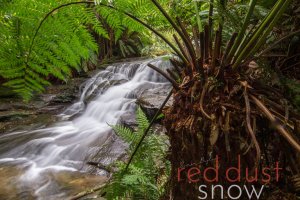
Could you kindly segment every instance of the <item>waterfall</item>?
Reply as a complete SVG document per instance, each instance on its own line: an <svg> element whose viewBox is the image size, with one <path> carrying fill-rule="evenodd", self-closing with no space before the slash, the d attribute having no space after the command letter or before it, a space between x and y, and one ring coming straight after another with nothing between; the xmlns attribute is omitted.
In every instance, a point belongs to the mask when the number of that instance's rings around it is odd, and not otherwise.
<svg viewBox="0 0 300 200"><path fill-rule="evenodd" d="M70 106L59 115L60 119L55 123L43 129L8 133L0 137L0 166L15 166L21 169L23 173L18 177L16 184L19 184L26 188L33 189L36 196L39 197L47 187L54 187L49 177L49 173L57 173L61 171L78 172L88 172L89 168L86 164L86 162L93 159L105 165L110 164L124 154L124 150L126 146L113 132L110 126L116 124L122 115L127 114L136 110L136 99L146 90L150 90L154 88L170 88L170 84L161 75L146 66L150 62L162 68L170 67L170 63L161 59L138 61L133 62L116 64L109 66L105 69L100 71L80 86L80 97L77 102ZM105 173L100 170L95 173L102 174Z"/></svg>

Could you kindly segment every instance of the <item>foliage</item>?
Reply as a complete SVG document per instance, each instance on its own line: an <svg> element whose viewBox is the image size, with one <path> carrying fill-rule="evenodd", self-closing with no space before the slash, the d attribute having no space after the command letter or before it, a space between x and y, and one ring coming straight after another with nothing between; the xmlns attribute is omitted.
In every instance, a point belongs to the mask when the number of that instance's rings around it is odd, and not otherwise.
<svg viewBox="0 0 300 200"><path fill-rule="evenodd" d="M46 86L50 85L50 78L55 77L66 82L74 70L80 71L82 62L94 58L99 49L98 45L91 33L94 32L103 38L107 38L116 44L109 48L119 48L120 54L124 57L131 55L139 55L143 46L139 44L148 42L143 35L149 37L150 33L141 24L124 14L124 12L133 13L137 17L141 18L151 25L164 32L171 29L159 12L150 1L142 0L138 1L130 0L125 1L121 0L110 1L106 0L101 1L101 4L106 6L95 6L93 1L85 3L67 6L56 10L49 17L42 21L46 15L55 8L61 5L75 1L67 0L61 0L53 2L52 0L40 1L33 0L27 1L23 0L17 1L10 1L6 0L2 2L0 10L0 40L1 44L0 51L0 76L6 80L5 86L11 87L26 100L30 99L34 92L43 92ZM41 27L35 38L35 33L41 22L43 22ZM167 1L161 1L162 5L167 6ZM116 7L117 9L108 8L110 6ZM138 32L142 37L136 36ZM99 48L106 48L104 45Z"/></svg>
<svg viewBox="0 0 300 200"><path fill-rule="evenodd" d="M89 12L89 9L82 6L77 6L65 8L63 12L56 12L51 15L41 28L32 47L31 46L35 31L41 19L54 7L61 4L64 1L29 1L21 0L19 1L12 1L1 8L0 35L0 40L1 44L0 51L0 75L8 80L5 85L11 87L26 99L30 99L33 91L41 92L45 90L44 86L51 84L46 80L49 75L65 81L71 74L72 69L79 70L82 60L87 60L92 54L97 52L97 46L93 38L89 33L86 27L88 23L92 25L97 32L107 38L105 30L99 24L95 16Z"/></svg>
<svg viewBox="0 0 300 200"><path fill-rule="evenodd" d="M239 31L242 25L242 20L245 16L249 7L248 1L233 1L215 0L214 3L213 13L214 13L212 17L216 26L213 28L217 30L219 22L223 24L225 37L228 38L232 31ZM195 26L197 22L197 18L195 17L196 13L193 3L197 2L198 9L200 17L202 24L208 23L209 13L209 8L210 4L208 0L204 1L182 0L172 0L172 8L170 14L175 17L179 17L184 23L191 26ZM265 6L262 1L260 4L256 6L251 20L252 20L253 24L256 24L258 20L259 20L265 16L269 10ZM224 7L224 3L226 4Z"/></svg>
<svg viewBox="0 0 300 200"><path fill-rule="evenodd" d="M222 173L233 163L237 161L231 159L240 154L244 168L251 166L252 170L263 165L268 165L269 160L282 154L287 155L289 160L296 160L296 155L300 150L299 136L296 122L300 120L298 115L290 108L292 103L287 101L284 91L273 86L268 82L263 84L264 74L263 66L257 64L266 59L260 56L260 50L265 47L277 24L291 4L292 0L278 0L269 11L265 13L263 18L254 16L257 6L258 0L245 1L249 4L246 9L241 10L243 18L237 21L229 3L211 0L206 11L208 15L206 23L195 23L196 19L183 21L179 18L174 18L155 0L151 0L165 17L176 32L174 36L175 46L166 38L160 35L168 44L180 59L176 58L170 59L175 68L174 72L167 73L155 66L148 64L148 66L165 76L172 84L174 100L173 105L165 111L165 118L164 122L167 129L171 145L171 153L169 158L173 169L170 177L176 177L176 169L183 163L201 163L201 158L205 158L210 155L222 155L223 161L220 162ZM175 179L171 179L172 190L169 198L184 199L194 199L199 188L191 186L188 181L178 184ZM277 148L279 143L274 140L265 140L265 133L271 134L267 137L281 136L284 142L283 148ZM293 173L298 174L299 158L296 163L287 161ZM277 152L268 152L268 147L278 150ZM278 102L287 102L288 106L279 105ZM226 183L225 179L221 178L219 182ZM227 32L230 37L223 37ZM207 167L204 163L202 167Z"/></svg>
<svg viewBox="0 0 300 200"><path fill-rule="evenodd" d="M216 0L199 1L195 8L192 0L173 1L157 0L99 0L86 2L89 6L70 6L63 12L53 12L43 26L31 51L31 43L35 28L43 16L62 1L50 3L21 0L17 3L6 3L1 10L0 40L3 44L0 51L1 76L10 81L6 83L27 98L30 91L42 91L49 82L43 80L50 75L65 80L72 68L78 68L81 60L90 58L88 57L98 50L88 30L93 28L100 36L116 40L124 57L134 51L131 45L119 40L124 33L142 32L146 35L154 34L167 43L178 58L171 59L176 71L167 73L152 65L148 65L164 75L174 86L174 99L173 106L165 112L165 121L171 143L171 156L172 166L175 170L181 161L185 163L199 163L201 156L205 157L210 153L221 154L229 161L238 152L243 155L244 162L253 168L263 163L262 157L268 160L269 155L287 155L287 168L294 168L289 160L294 160L295 156L289 152L300 152L300 145L297 138L293 133L298 130L293 121L299 121L299 115L276 102L287 101L284 92L268 83L262 83L263 70L258 65L262 59L260 52L262 48L276 40L274 29L293 0L279 0L275 1L259 0L236 1ZM151 134L144 142L127 172L123 173L126 165L122 162L118 163L118 170L111 184L107 189L108 198L156 199L164 192L158 191L167 181L161 181L161 168L166 146L161 136ZM129 154L133 150L149 123L139 109L137 114L139 123L138 131L134 131L122 126L114 126L115 131L129 144ZM173 183L173 194L186 196L192 200L196 193L189 191L190 183L180 185ZM294 104L298 105L299 91L299 82L287 80L290 96L294 97ZM279 135L286 140L277 144L275 140L266 142L265 133ZM261 151L261 147L271 147L279 151L273 154ZM277 149L278 144L290 147ZM115 31L107 31L103 24ZM164 166L162 171L169 171L168 166ZM225 158L224 166L229 165ZM145 26L152 32L146 31ZM299 173L295 169L292 173ZM183 190L187 194L180 194ZM178 199L185 197L179 195ZM23 7L29 8L24 11ZM266 127L267 122L271 125Z"/></svg>
<svg viewBox="0 0 300 200"><path fill-rule="evenodd" d="M121 26L130 28L130 31L126 30L122 30L125 32L125 40L121 37L119 41L115 40L118 45L116 47L120 49L122 56L127 56L140 50L143 55L160 54L162 52L169 53L168 48L165 44L150 31L139 23L138 23L133 19L127 16L124 12L135 15L133 17L140 19L151 26L160 31L165 35L175 34L169 25L166 20L156 8L149 0L138 0L140 1L132 0L114 0L112 1L95 1L99 4L102 4L96 7L100 14L107 20L111 27ZM168 9L169 5L168 1L159 0L159 2ZM108 5L113 7L116 9L109 9L106 7L101 5ZM126 39L126 35L134 35L135 37L132 38L128 37ZM137 33L139 34L139 38L137 41L136 34Z"/></svg>
<svg viewBox="0 0 300 200"><path fill-rule="evenodd" d="M38 0L22 0L18 1L4 1L0 9L0 76L7 80L4 85L12 88L26 100L30 99L34 92L43 92L46 86L50 85L49 77L55 77L66 82L74 70L80 71L82 62L91 59L98 52L99 47L91 33L94 32L101 37L115 41L121 49L121 53L126 56L132 53L136 53L141 50L140 45L133 44L138 40L130 38L124 38L124 34L133 35L135 32L144 30L142 26L130 18L126 17L121 13L107 7L95 7L94 2L66 6L54 11L47 18L43 18L56 7L75 1L67 0L61 0L57 1L49 0L44 1ZM125 6L124 1L114 2L120 7ZM41 26L35 38L36 31L40 24ZM108 1L103 1L103 3L108 3ZM136 9L136 7L131 7L131 9Z"/></svg>
<svg viewBox="0 0 300 200"><path fill-rule="evenodd" d="M169 162L165 158L168 145L166 136L156 134L151 130L150 134L146 138L133 160L127 171L125 173L126 163L121 161L117 163L117 172L113 174L113 178L112 181L105 190L107 193L106 199L150 199L156 200L164 194L165 184L167 183L167 179L169 175L170 166ZM146 116L140 108L137 109L136 117L138 124L137 132L121 125L114 126L113 128L119 137L129 144L127 152L130 155L136 146L144 132L149 125L149 123Z"/></svg>
<svg viewBox="0 0 300 200"><path fill-rule="evenodd" d="M297 108L299 112L300 110L300 82L298 82L295 80L290 79L286 79L285 82L286 85L288 90L287 91L290 96L291 96L292 100L292 102L296 108Z"/></svg>
<svg viewBox="0 0 300 200"><path fill-rule="evenodd" d="M122 57L126 58L132 55L138 56L141 53L144 46L144 45L141 41L141 39L138 33L136 32L129 33L125 32L123 32L122 37L118 40L117 41L118 46L117 46L119 51L121 52Z"/></svg>

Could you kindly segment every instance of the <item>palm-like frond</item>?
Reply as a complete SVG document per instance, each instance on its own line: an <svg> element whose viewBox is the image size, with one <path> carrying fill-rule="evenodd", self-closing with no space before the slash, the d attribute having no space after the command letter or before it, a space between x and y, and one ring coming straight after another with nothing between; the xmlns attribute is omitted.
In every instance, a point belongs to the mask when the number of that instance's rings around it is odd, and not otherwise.
<svg viewBox="0 0 300 200"><path fill-rule="evenodd" d="M93 38L87 29L87 25L92 24L96 31L104 37L107 37L107 33L101 26L92 12L84 6L76 6L65 8L63 12L57 12L52 14L42 26L31 49L30 48L32 39L36 29L40 21L49 11L64 1L27 1L22 0L7 3L5 9L1 11L0 30L1 28L0 40L2 44L0 48L0 75L7 80L5 85L11 87L26 99L30 99L34 92L43 92L46 86L50 84L46 79L50 75L62 80L66 81L71 74L72 69L80 70L80 67L83 60L88 60L92 54L96 53L98 48Z"/></svg>

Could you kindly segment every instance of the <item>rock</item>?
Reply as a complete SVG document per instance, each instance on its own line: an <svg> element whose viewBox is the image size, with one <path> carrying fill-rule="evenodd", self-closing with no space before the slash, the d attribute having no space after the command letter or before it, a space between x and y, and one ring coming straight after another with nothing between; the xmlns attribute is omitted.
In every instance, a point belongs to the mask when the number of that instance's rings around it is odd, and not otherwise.
<svg viewBox="0 0 300 200"><path fill-rule="evenodd" d="M29 115L21 117L15 118L10 118L10 119L3 122L0 122L0 134L3 133L7 132L20 131L32 130L34 129L43 128L57 120L57 117L49 112L50 113L27 114Z"/></svg>
<svg viewBox="0 0 300 200"><path fill-rule="evenodd" d="M110 84L111 86L113 85L116 86L114 85L119 85L124 83L128 81L127 79L114 79L116 80L111 80Z"/></svg>
<svg viewBox="0 0 300 200"><path fill-rule="evenodd" d="M26 199L31 200L36 199L33 194L27 191L20 191L17 184L18 183L19 175L20 177L23 173L22 169L12 166L8 165L10 166L1 166L0 169L1 182L0 183L0 195L1 199L11 200L14 199Z"/></svg>
<svg viewBox="0 0 300 200"><path fill-rule="evenodd" d="M77 95L75 95L72 93L62 93L64 94L60 94L54 97L50 102L51 105L55 104L64 103L72 103L77 97Z"/></svg>
<svg viewBox="0 0 300 200"><path fill-rule="evenodd" d="M100 196L96 194L91 194L93 195L88 195L85 197L80 198L79 200L106 200L106 199L102 197L98 197Z"/></svg>
<svg viewBox="0 0 300 200"><path fill-rule="evenodd" d="M91 189L99 185L101 185L107 182L108 181L108 177L104 176L100 176L89 174L82 173L78 172L74 172L62 171L63 172L54 173L50 175L59 184L59 188L63 191L65 191L73 196L78 193L88 189Z"/></svg>
<svg viewBox="0 0 300 200"><path fill-rule="evenodd" d="M26 104L21 102L17 102L13 104L10 106L14 108L12 109L23 110L30 110L35 109L35 106L34 106L30 104Z"/></svg>
<svg viewBox="0 0 300 200"><path fill-rule="evenodd" d="M126 113L122 115L119 120L118 124L121 124L125 126L130 128L135 129L135 126L136 128L138 124L137 123L135 113Z"/></svg>
<svg viewBox="0 0 300 200"><path fill-rule="evenodd" d="M159 124L154 124L152 127L153 132L160 135L162 134L166 135L167 131L165 127L163 125Z"/></svg>
<svg viewBox="0 0 300 200"><path fill-rule="evenodd" d="M62 110L66 107L63 105L55 105L51 106L46 106L39 110L39 113L43 114L42 113L54 112L58 110Z"/></svg>
<svg viewBox="0 0 300 200"><path fill-rule="evenodd" d="M6 103L1 103L0 106L0 111L8 111L12 109L13 108L10 104Z"/></svg>
<svg viewBox="0 0 300 200"><path fill-rule="evenodd" d="M142 109L146 114L149 119L152 119L163 103L168 95L168 94L170 90L171 89L168 87L163 88L159 88L148 90L147 90L137 99L137 103ZM166 106L167 107L172 105L173 101L172 96L167 103Z"/></svg>
<svg viewBox="0 0 300 200"><path fill-rule="evenodd" d="M42 94L39 96L39 100L40 98L45 104L45 105L50 103L57 95L58 94Z"/></svg>
<svg viewBox="0 0 300 200"><path fill-rule="evenodd" d="M39 98L48 105L52 105L51 106L59 104L69 104L74 102L78 97L80 86L86 79L87 78L80 77L79 78L75 78L71 80L67 83L62 85L53 85L48 87L46 93L39 95Z"/></svg>
<svg viewBox="0 0 300 200"><path fill-rule="evenodd" d="M7 87L1 86L0 87L0 98L16 97L17 96L15 92L11 89Z"/></svg>
<svg viewBox="0 0 300 200"><path fill-rule="evenodd" d="M54 182L58 183L51 186L52 187L47 187L40 191L39 198L35 194L34 190L26 185L24 185L19 181L19 177L24 173L23 169L12 165L7 166L0 166L0 174L1 178L0 187L0 198L8 200L11 199L26 199L30 200L39 199L49 199L62 200L69 199L75 196L75 195L84 191L88 191L100 185L104 184L108 181L108 177L89 174L77 172L63 171L55 173L51 171L47 172L47 179ZM39 181L32 183L35 189L42 188L45 184ZM101 198L96 196L96 193L95 193L80 199L88 199L88 197L93 197Z"/></svg>
<svg viewBox="0 0 300 200"><path fill-rule="evenodd" d="M28 117L28 116L33 114L32 112L24 111L3 111L5 112L0 112L0 122L16 120L18 120Z"/></svg>
<svg viewBox="0 0 300 200"><path fill-rule="evenodd" d="M49 125L57 120L56 115L62 112L66 107L72 103L78 98L79 90L80 85L87 79L79 77L71 80L66 84L60 85L53 85L48 87L45 93L36 95L33 98L30 102L24 102L21 98L13 97L9 95L1 95L2 90L4 90L3 87L0 87L0 134L3 133L21 130L26 130L43 127Z"/></svg>

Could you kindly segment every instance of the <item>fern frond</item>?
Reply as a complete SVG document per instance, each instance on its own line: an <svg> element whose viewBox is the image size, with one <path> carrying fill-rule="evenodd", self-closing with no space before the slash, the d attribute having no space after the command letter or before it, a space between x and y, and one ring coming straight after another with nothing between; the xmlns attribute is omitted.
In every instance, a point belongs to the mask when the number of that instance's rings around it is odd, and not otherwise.
<svg viewBox="0 0 300 200"><path fill-rule="evenodd" d="M136 154L135 158L125 173L124 170L127 165L123 162L117 162L116 164L118 171L114 173L112 182L105 188L107 195L105 196L108 200L115 199L145 199L154 200L159 199L162 194L164 194L164 186L167 182L167 178L163 177L170 173L170 163L165 160L166 152L168 148L167 140L166 136L159 135L151 133L153 134L148 135ZM120 125L113 126L113 128L121 138L129 144L129 149L128 153L131 154L134 150L144 130L148 127L149 123L145 114L139 106L136 113L136 119L138 123L138 130L135 132L131 131L130 129ZM161 172L162 168L165 171L162 176Z"/></svg>
<svg viewBox="0 0 300 200"><path fill-rule="evenodd" d="M43 1L23 0L18 1L7 1L5 5L5 10L1 8L0 27L0 40L2 44L0 47L0 75L8 81L4 85L11 87L22 96L26 99L30 98L34 92L43 92L50 83L45 79L50 75L65 81L71 76L73 68L78 71L81 70L81 65L84 60L88 60L94 54L98 52L98 45L86 27L91 24L95 29L97 33L104 37L108 37L106 32L97 19L94 11L83 6L71 6L61 11L54 13L45 21L38 34L30 54L28 52L36 27L46 14L55 7L63 3L65 1L59 1L55 2L48 0ZM83 18L78 17L78 12L81 17Z"/></svg>
<svg viewBox="0 0 300 200"><path fill-rule="evenodd" d="M146 115L139 106L136 113L136 118L138 123L138 127L139 131L140 131L144 132L147 128L149 126L149 122Z"/></svg>
<svg viewBox="0 0 300 200"><path fill-rule="evenodd" d="M122 125L116 125L111 127L113 128L113 129L119 137L120 137L126 142L130 144L131 143L135 140L135 136L133 131L130 129Z"/></svg>

